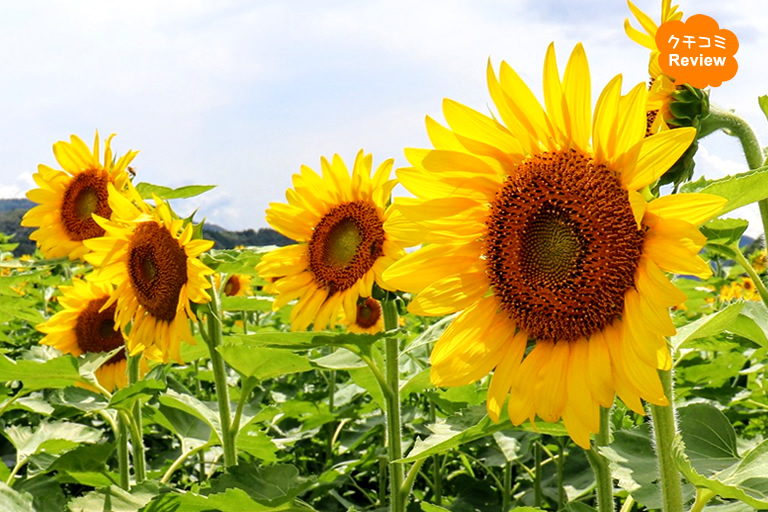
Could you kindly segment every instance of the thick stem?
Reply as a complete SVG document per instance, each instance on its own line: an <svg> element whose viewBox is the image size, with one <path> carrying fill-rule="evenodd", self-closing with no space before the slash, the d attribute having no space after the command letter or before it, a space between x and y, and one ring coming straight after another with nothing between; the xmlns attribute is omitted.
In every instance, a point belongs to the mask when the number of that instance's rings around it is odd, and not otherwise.
<svg viewBox="0 0 768 512"><path fill-rule="evenodd" d="M237 465L237 456L235 442L238 425L232 425L229 393L226 376L226 368L223 358L217 349L222 343L222 329L220 299L216 290L210 289L211 300L208 305L207 323L208 327L206 340L212 365L221 427L221 438L225 467Z"/></svg>
<svg viewBox="0 0 768 512"><path fill-rule="evenodd" d="M565 505L566 499L564 485L564 474L565 452L565 447L566 443L563 439L558 437L557 439L558 447L558 453L556 462L557 466L557 474L558 496L557 510L562 510Z"/></svg>
<svg viewBox="0 0 768 512"><path fill-rule="evenodd" d="M125 490L129 490L130 485L129 474L129 459L128 436L128 428L124 420L121 416L118 416L117 444L118 454L118 460L120 480L120 486Z"/></svg>
<svg viewBox="0 0 768 512"><path fill-rule="evenodd" d="M734 113L722 110L716 107L711 106L710 113L705 122L708 131L712 131L716 129L726 129L732 135L736 137L740 140L742 147L749 169L757 169L765 164L765 160L761 146L754 132L748 123ZM764 231L768 239L768 198L758 202Z"/></svg>
<svg viewBox="0 0 768 512"><path fill-rule="evenodd" d="M502 505L501 512L508 512L510 507L512 490L512 469L513 467L512 462L507 461L504 468L503 481L504 487L503 485Z"/></svg>
<svg viewBox="0 0 768 512"><path fill-rule="evenodd" d="M663 508L664 512L683 512L682 485L680 475L674 461L672 450L672 444L677 433L672 382L672 370L659 372L660 377L663 388L670 405L666 406L651 405L651 410L656 451L659 464L660 477L662 492Z"/></svg>
<svg viewBox="0 0 768 512"><path fill-rule="evenodd" d="M145 450L143 440L143 432L142 409L141 400L137 400L132 409L132 420L130 423L131 442L135 480L136 485L142 483L146 478L146 469ZM140 379L140 371L139 366L142 355L128 356L128 370L129 384L137 383Z"/></svg>
<svg viewBox="0 0 768 512"><path fill-rule="evenodd" d="M536 441L534 448L534 507L541 507L543 500L542 484L541 480L542 454L541 440L540 439Z"/></svg>
<svg viewBox="0 0 768 512"><path fill-rule="evenodd" d="M404 512L407 496L403 497L400 492L404 479L404 473L402 464L393 462L402 458L402 442L400 406L399 341L396 336L391 336L385 339L386 349L386 380L389 394L385 394L386 398L387 442L389 461L390 498L390 512ZM383 300L382 305L385 332L397 329L398 319L396 307L393 301Z"/></svg>
<svg viewBox="0 0 768 512"><path fill-rule="evenodd" d="M589 461L595 474L597 487L597 499L599 512L613 512L615 509L613 495L613 483L608 461L599 451L600 447L607 446L610 442L610 424L609 419L610 409L600 407L600 430L595 436L595 446L586 452Z"/></svg>

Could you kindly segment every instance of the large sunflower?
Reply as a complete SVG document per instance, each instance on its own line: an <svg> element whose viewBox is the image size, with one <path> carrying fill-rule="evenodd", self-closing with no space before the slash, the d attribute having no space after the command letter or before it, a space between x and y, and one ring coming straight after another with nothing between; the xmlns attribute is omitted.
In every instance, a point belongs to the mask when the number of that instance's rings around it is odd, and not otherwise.
<svg viewBox="0 0 768 512"><path fill-rule="evenodd" d="M96 283L76 280L71 287L65 286L60 287L63 294L58 300L64 309L45 322L37 326L38 330L47 334L40 343L54 347L65 353L77 357L84 353L92 353L109 352L125 344L124 338L121 332L115 325L114 320L116 307L114 303L104 309L113 291L113 287L107 283ZM126 387L127 383L125 348L98 368L95 374L101 386L108 391ZM141 369L145 374L148 369L146 361L142 359Z"/></svg>
<svg viewBox="0 0 768 512"><path fill-rule="evenodd" d="M273 251L264 256L257 266L258 273L270 283L264 291L277 294L274 304L275 311L294 299L299 299L291 313L292 330L303 330L313 324L315 330L322 330L329 324L334 327L342 306L347 318L355 318L358 297L370 297L374 282L383 287L382 272L403 253L400 241L382 227L390 212L387 207L392 189L397 181L389 179L393 160L385 160L371 177L372 156L360 151L356 156L352 176L338 154L331 161L321 158L322 177L307 166L301 166L301 172L293 176L294 187L285 193L289 204L272 203L266 213L268 222L279 232L299 242Z"/></svg>
<svg viewBox="0 0 768 512"><path fill-rule="evenodd" d="M114 162L110 144L114 134L105 140L104 163L100 162L99 137L97 132L95 138L93 152L78 136L72 135L70 142L59 141L53 145L53 152L63 172L41 164L33 177L40 188L31 190L26 194L30 200L39 204L28 211L20 223L24 226L39 228L29 236L36 241L44 255L51 258L67 256L72 260L80 258L89 251L82 241L104 235L104 229L93 220L92 213L108 219L112 212L108 202L107 185L112 183L118 191L125 191L130 179L126 168L138 152L130 151Z"/></svg>
<svg viewBox="0 0 768 512"><path fill-rule="evenodd" d="M132 200L120 194L110 184L109 201L114 214L112 220L96 217L97 223L105 229L105 236L84 242L93 252L86 255L86 260L97 267L90 280L112 282L117 287L106 307L117 302L116 321L127 336L129 350L132 355L141 351L152 360L167 362L171 358L181 363L180 342L195 343L189 327L189 319L195 318L189 302L206 303L210 298L206 291L211 286L206 277L214 272L196 258L214 245L212 241L193 239L193 226L173 217L168 205L155 196L155 208L143 202L133 189ZM130 331L126 329L132 320Z"/></svg>
<svg viewBox="0 0 768 512"><path fill-rule="evenodd" d="M575 47L561 81L551 44L546 55L544 74L545 111L513 68L502 62L499 78L488 65L488 85L499 116L489 117L448 99L442 105L450 130L427 118L427 128L435 150L406 150L411 167L397 170L398 181L417 198L395 200L396 209L384 226L388 233L427 245L396 262L383 275L389 285L415 294L409 310L420 315L445 315L464 309L436 343L431 356L431 381L438 386L466 385L494 371L488 392L487 410L496 421L508 394L508 416L517 424L537 416L551 423L562 417L571 436L580 446L589 447L589 435L599 430L599 406L611 407L615 391L632 410L643 414L640 398L662 405L667 403L656 369L670 369L671 361L665 338L675 332L667 308L684 301L686 296L668 281L663 271L707 277L711 270L696 254L705 241L696 226L717 213L725 201L712 195L682 194L651 200L646 189L685 151L695 135L694 129L683 128L645 137L645 85L639 84L622 97L620 74L603 89L592 114L589 67L581 43Z"/></svg>
<svg viewBox="0 0 768 512"><path fill-rule="evenodd" d="M384 330L384 322L381 304L375 299L371 297L359 299L355 311L355 316L351 318L347 318L345 314L341 317L341 323L346 326L348 332L374 334Z"/></svg>

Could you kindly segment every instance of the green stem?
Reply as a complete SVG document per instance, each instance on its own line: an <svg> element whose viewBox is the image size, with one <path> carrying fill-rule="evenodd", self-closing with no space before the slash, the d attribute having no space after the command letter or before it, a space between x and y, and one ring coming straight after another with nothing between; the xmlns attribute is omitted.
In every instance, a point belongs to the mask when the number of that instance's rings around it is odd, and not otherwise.
<svg viewBox="0 0 768 512"><path fill-rule="evenodd" d="M125 490L129 490L130 486L129 473L129 467L128 428L125 421L121 416L118 416L118 429L117 433L118 453L118 460L120 480L120 486Z"/></svg>
<svg viewBox="0 0 768 512"><path fill-rule="evenodd" d="M202 451L208 447L208 444L202 444L202 445L182 453L180 455L172 464L160 480L160 484L166 484L170 479L173 473L190 457Z"/></svg>
<svg viewBox="0 0 768 512"><path fill-rule="evenodd" d="M146 479L146 469L145 450L143 440L143 433L142 410L141 400L137 400L132 409L132 420L130 423L131 441L135 479L136 486L141 483ZM142 354L128 357L128 370L129 384L137 383L140 379L140 369L139 367Z"/></svg>
<svg viewBox="0 0 768 512"><path fill-rule="evenodd" d="M757 273L745 257L736 243L734 243L732 247L734 259L737 263L743 267L753 282L764 304L768 307L768 290Z"/></svg>
<svg viewBox="0 0 768 512"><path fill-rule="evenodd" d="M716 493L708 489L704 488L697 488L695 501L690 510L690 512L701 512L710 500L716 496Z"/></svg>
<svg viewBox="0 0 768 512"><path fill-rule="evenodd" d="M664 392L669 401L669 406L651 405L651 410L655 443L661 480L663 507L664 512L683 512L682 485L679 472L675 464L672 451L672 443L677 433L672 384L672 370L659 372L660 377Z"/></svg>
<svg viewBox="0 0 768 512"><path fill-rule="evenodd" d="M558 452L556 463L557 473L558 497L557 510L562 510L565 505L565 501L564 476L565 450L565 441L561 438L557 438Z"/></svg>
<svg viewBox="0 0 768 512"><path fill-rule="evenodd" d="M225 467L237 465L237 456L235 441L238 425L232 425L229 393L226 376L226 368L223 358L217 349L222 343L223 334L222 329L220 299L217 291L212 288L209 292L211 300L208 304L207 322L208 326L206 340L213 369L217 400L220 418L222 443Z"/></svg>
<svg viewBox="0 0 768 512"><path fill-rule="evenodd" d="M508 512L510 506L511 500L512 478L512 469L513 467L512 462L507 461L504 468L504 472L503 479L504 477L503 485L502 505L501 512Z"/></svg>
<svg viewBox="0 0 768 512"><path fill-rule="evenodd" d="M599 512L613 512L615 509L613 495L613 483L608 460L599 452L599 448L610 444L610 424L609 419L610 409L600 407L600 430L595 436L595 445L585 453L595 474L597 487L597 501Z"/></svg>
<svg viewBox="0 0 768 512"><path fill-rule="evenodd" d="M400 490L400 496L401 500L404 504L408 502L407 501L412 489L416 478L419 473L422 466L426 461L426 457L414 462L407 475Z"/></svg>
<svg viewBox="0 0 768 512"><path fill-rule="evenodd" d="M724 129L731 135L736 137L740 140L742 147L749 169L756 169L762 166L766 163L761 146L754 132L750 126L745 120L733 113L711 106L709 115L706 119L704 124L708 133L717 129ZM758 202L764 232L768 239L768 199L764 199Z"/></svg>
<svg viewBox="0 0 768 512"><path fill-rule="evenodd" d="M534 449L534 507L541 507L543 499L541 477L542 455L542 449L540 439L535 442Z"/></svg>
<svg viewBox="0 0 768 512"><path fill-rule="evenodd" d="M402 431L400 408L399 339L393 335L385 338L386 352L386 380L389 394L385 393L386 399L387 441L389 465L390 495L390 512L404 512L407 496L403 497L400 492L403 486L404 478L403 464L394 462L402 458ZM395 303L389 300L383 300L382 305L385 331L392 331L398 327L398 318Z"/></svg>

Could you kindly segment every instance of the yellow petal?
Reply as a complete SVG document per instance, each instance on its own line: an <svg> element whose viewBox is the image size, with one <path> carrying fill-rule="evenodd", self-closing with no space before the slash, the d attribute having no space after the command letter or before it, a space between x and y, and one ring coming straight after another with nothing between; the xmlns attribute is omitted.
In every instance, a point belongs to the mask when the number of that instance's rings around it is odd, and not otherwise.
<svg viewBox="0 0 768 512"><path fill-rule="evenodd" d="M648 211L653 214L663 218L674 218L686 221L697 226L716 216L723 208L727 202L725 198L709 194L689 193L691 194L678 194L663 196L649 203L648 207Z"/></svg>
<svg viewBox="0 0 768 512"><path fill-rule="evenodd" d="M633 173L622 173L620 177L622 185L626 190L638 190L654 182L668 170L688 148L696 136L696 129L686 127L659 133L645 138Z"/></svg>
<svg viewBox="0 0 768 512"><path fill-rule="evenodd" d="M591 129L591 89L589 67L583 45L579 42L574 49L567 64L563 78L563 85L571 123L571 138L574 145L583 152L588 152Z"/></svg>

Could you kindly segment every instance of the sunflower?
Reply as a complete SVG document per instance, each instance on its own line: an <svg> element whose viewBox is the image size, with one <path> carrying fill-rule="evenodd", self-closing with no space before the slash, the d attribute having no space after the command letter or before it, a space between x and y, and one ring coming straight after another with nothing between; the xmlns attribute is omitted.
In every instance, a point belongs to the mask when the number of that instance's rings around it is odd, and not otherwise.
<svg viewBox="0 0 768 512"><path fill-rule="evenodd" d="M107 283L96 283L77 280L70 286L60 286L63 294L58 301L65 308L45 322L37 326L38 330L47 334L39 343L52 346L64 353L77 357L84 353L95 353L108 352L125 345L124 337L116 327L114 321L116 307L114 303L104 309L114 289ZM96 370L95 374L100 385L108 391L126 387L127 383L125 348L117 353ZM140 367L142 373L149 371L146 361L143 357Z"/></svg>
<svg viewBox="0 0 768 512"><path fill-rule="evenodd" d="M251 283L253 276L242 274L233 274L228 276L223 289L221 292L227 296L247 296L251 294ZM221 286L221 274L215 274L214 283L218 290Z"/></svg>
<svg viewBox="0 0 768 512"><path fill-rule="evenodd" d="M305 330L312 323L315 330L323 330L329 323L333 328L342 307L347 318L356 318L358 297L370 297L374 283L384 286L381 276L383 271L404 253L400 240L386 231L383 226L389 215L388 200L396 181L389 179L393 161L385 160L371 176L372 156L360 151L356 157L351 177L341 157L335 154L331 162L321 157L322 177L307 166L302 166L300 173L292 175L294 187L285 193L289 204L272 203L266 213L267 221L278 231L300 243L280 248L265 255L256 268L261 277L271 283L263 289L277 295L273 306L275 310L298 298L290 317L293 330Z"/></svg>
<svg viewBox="0 0 768 512"><path fill-rule="evenodd" d="M206 277L214 272L196 258L214 245L212 241L193 239L193 225L173 217L168 205L155 196L155 207L146 205L132 187L132 200L122 195L110 184L109 189L109 203L114 213L112 220L95 216L96 221L105 231L105 236L84 242L93 252L86 255L86 260L97 268L89 279L98 282L111 282L117 287L105 308L117 303L115 320L127 337L127 345L132 355L142 351L152 360L167 362L171 358L181 363L180 342L194 343L188 320L195 318L189 302L205 303L211 300L205 290L211 286ZM132 320L130 332L126 329Z"/></svg>
<svg viewBox="0 0 768 512"><path fill-rule="evenodd" d="M630 39L651 51L648 71L653 80L663 75L661 68L658 61L660 53L655 40L656 34L660 25L669 21L678 21L682 19L683 13L677 10L678 6L671 6L671 0L662 0L661 21L658 25L646 14L638 8L629 0L627 0L628 6L645 33L637 29L632 26L629 19L625 19L624 27L627 35Z"/></svg>
<svg viewBox="0 0 768 512"><path fill-rule="evenodd" d="M381 305L377 300L371 297L359 298L355 311L355 315L350 321L344 313L341 322L346 326L348 331L354 333L363 333L374 334L384 330L384 322Z"/></svg>
<svg viewBox="0 0 768 512"><path fill-rule="evenodd" d="M687 127L645 137L645 85L639 84L622 97L620 74L603 89L592 114L589 66L581 43L573 51L561 81L552 44L547 51L544 70L545 110L515 71L502 61L499 79L489 62L488 84L498 115L490 117L448 99L442 107L450 129L427 117L427 129L435 150L405 150L412 167L397 170L398 180L417 198L396 198L394 211L384 226L388 233L427 245L395 262L383 275L388 285L415 294L408 308L418 315L445 315L463 310L438 340L431 355L431 381L438 386L460 386L476 381L495 369L488 391L487 411L496 422L508 394L508 415L515 424L538 417L548 422L563 421L575 443L588 448L590 434L599 430L599 406L611 407L616 392L631 409L643 415L641 398L661 406L667 403L656 369L670 369L671 359L665 337L676 332L667 309L687 298L665 276L663 271L706 277L711 268L696 255L706 241L696 227L719 211L726 200L705 194L680 194L652 200L647 188L687 149L696 131Z"/></svg>
<svg viewBox="0 0 768 512"><path fill-rule="evenodd" d="M105 140L104 163L100 162L99 137L97 131L92 152L78 136L72 135L70 142L59 141L53 145L53 152L63 171L40 164L33 178L40 187L29 191L26 196L38 205L29 210L23 217L21 226L39 227L29 237L36 241L45 256L51 258L68 256L72 260L82 258L88 250L83 241L104 235L104 229L93 220L92 213L108 219L113 213L108 202L107 184L113 184L117 191L126 191L130 178L126 168L138 152L131 150L114 163L111 147L112 134Z"/></svg>

